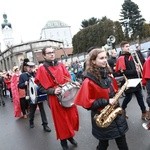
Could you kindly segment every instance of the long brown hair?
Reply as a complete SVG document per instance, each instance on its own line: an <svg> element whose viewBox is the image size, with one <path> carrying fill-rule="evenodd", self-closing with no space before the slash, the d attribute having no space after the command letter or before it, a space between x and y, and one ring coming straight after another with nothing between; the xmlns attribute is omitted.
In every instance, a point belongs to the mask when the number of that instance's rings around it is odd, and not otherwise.
<svg viewBox="0 0 150 150"><path fill-rule="evenodd" d="M96 48L94 49L90 52L86 62L86 71L92 74L100 81L101 80L101 76L99 67L93 63L93 60L97 60L96 59L99 53L105 52L107 51L101 48ZM107 64L106 69L108 73L111 73L112 72L109 66Z"/></svg>

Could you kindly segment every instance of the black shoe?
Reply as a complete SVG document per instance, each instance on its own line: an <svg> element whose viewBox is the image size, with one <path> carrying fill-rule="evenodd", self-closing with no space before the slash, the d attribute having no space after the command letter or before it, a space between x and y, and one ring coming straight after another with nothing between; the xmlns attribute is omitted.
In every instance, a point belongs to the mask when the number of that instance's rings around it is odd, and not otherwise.
<svg viewBox="0 0 150 150"><path fill-rule="evenodd" d="M61 145L63 150L69 150L68 143L67 145L67 140L61 140Z"/></svg>
<svg viewBox="0 0 150 150"><path fill-rule="evenodd" d="M34 124L30 124L30 128L34 128Z"/></svg>
<svg viewBox="0 0 150 150"><path fill-rule="evenodd" d="M96 150L99 150L99 144L96 148Z"/></svg>
<svg viewBox="0 0 150 150"><path fill-rule="evenodd" d="M69 140L72 145L77 146L79 144L72 138L67 139Z"/></svg>
<svg viewBox="0 0 150 150"><path fill-rule="evenodd" d="M68 146L62 146L62 149L65 150L69 150Z"/></svg>
<svg viewBox="0 0 150 150"><path fill-rule="evenodd" d="M5 106L5 102L3 101L2 100L2 105Z"/></svg>
<svg viewBox="0 0 150 150"><path fill-rule="evenodd" d="M47 126L43 126L44 131L47 132L51 132L51 129L46 125Z"/></svg>

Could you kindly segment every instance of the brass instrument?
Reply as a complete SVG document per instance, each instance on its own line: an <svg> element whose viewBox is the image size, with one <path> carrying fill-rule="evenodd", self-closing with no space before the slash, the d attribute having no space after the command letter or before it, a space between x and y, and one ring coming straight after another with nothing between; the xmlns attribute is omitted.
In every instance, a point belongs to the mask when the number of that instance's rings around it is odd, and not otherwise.
<svg viewBox="0 0 150 150"><path fill-rule="evenodd" d="M122 109L121 107L117 107L116 109L116 105L120 96L121 96L125 89L126 89L128 82L127 78L124 76L126 81L119 91L119 92L112 98L115 99L115 103L113 105L109 104L103 109L101 111L99 115L98 114L94 116L94 118L96 122L97 126L104 128L107 128L113 121L117 116L118 114L122 114Z"/></svg>
<svg viewBox="0 0 150 150"><path fill-rule="evenodd" d="M139 78L143 76L142 75L143 67L139 57L136 51L134 49L131 53L132 57L136 67L139 67L140 71L140 74L138 74Z"/></svg>

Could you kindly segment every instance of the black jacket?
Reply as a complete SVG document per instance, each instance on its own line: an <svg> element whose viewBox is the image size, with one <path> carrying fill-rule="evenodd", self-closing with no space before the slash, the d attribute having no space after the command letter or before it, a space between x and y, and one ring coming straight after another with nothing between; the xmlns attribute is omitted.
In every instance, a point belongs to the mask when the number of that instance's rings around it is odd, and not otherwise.
<svg viewBox="0 0 150 150"><path fill-rule="evenodd" d="M98 108L103 107L107 105L108 105L108 100L103 99L99 99L99 100L94 101L93 105L88 109L91 110L91 114L92 128L92 133L95 138L103 140L109 140L117 138L123 135L128 131L128 127L126 119L124 115L118 115L110 125L106 128L102 128L97 126L94 117L99 111L98 112ZM111 81L109 77L105 78L102 79L101 82L98 82L94 77L94 76L88 73L87 72L86 77L87 77L91 79L93 81L98 85L101 87L106 88L110 88L109 98L110 96L110 98L114 97L114 92L112 88L111 90ZM120 105L118 104L116 107L117 107Z"/></svg>
<svg viewBox="0 0 150 150"><path fill-rule="evenodd" d="M121 55L125 56L124 57L125 64L126 68L127 69L123 71L125 72L123 72L128 79L130 79L139 78L139 75L137 73L134 61L132 60L134 59L130 59L128 58L132 55L129 53L125 53ZM132 87L126 90L125 93L133 93L137 91L141 90L141 86L139 83L136 87ZM121 83L124 84L124 83L125 82Z"/></svg>

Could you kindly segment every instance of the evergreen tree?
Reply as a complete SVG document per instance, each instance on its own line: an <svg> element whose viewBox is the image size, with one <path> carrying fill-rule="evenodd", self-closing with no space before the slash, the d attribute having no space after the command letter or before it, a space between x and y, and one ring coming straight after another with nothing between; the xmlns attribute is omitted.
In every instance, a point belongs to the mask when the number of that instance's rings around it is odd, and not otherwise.
<svg viewBox="0 0 150 150"><path fill-rule="evenodd" d="M124 36L123 32L122 27L119 21L115 21L114 24L114 35L116 38L116 42L114 43L118 43L117 44L124 40Z"/></svg>
<svg viewBox="0 0 150 150"><path fill-rule="evenodd" d="M85 28L89 26L97 24L99 21L99 19L93 17L88 20L85 20L85 19L82 21L81 26L83 28Z"/></svg>
<svg viewBox="0 0 150 150"><path fill-rule="evenodd" d="M145 21L145 20L140 13L140 11L138 5L133 2L130 0L125 0L122 6L121 14L120 17L121 17L120 22L122 25L124 29L124 34L126 38L135 39L140 36L141 36L142 28Z"/></svg>
<svg viewBox="0 0 150 150"><path fill-rule="evenodd" d="M145 23L143 26L142 31L142 35L141 35L143 39L149 37L150 37L150 24Z"/></svg>
<svg viewBox="0 0 150 150"><path fill-rule="evenodd" d="M73 53L75 54L79 53L84 52L89 48L95 46L103 47L106 43L107 45L107 39L112 35L114 35L116 37L116 41L115 44L118 44L118 42L120 43L124 38L123 32L121 26L119 22L113 22L113 21L109 19L106 16L101 19L99 19L99 23L92 25L89 26L81 30L75 35L74 36L72 40L73 48Z"/></svg>

